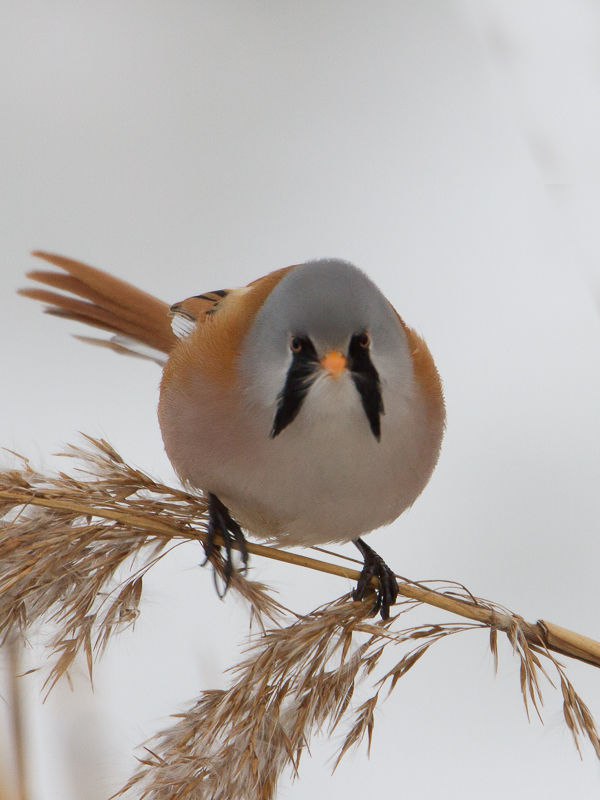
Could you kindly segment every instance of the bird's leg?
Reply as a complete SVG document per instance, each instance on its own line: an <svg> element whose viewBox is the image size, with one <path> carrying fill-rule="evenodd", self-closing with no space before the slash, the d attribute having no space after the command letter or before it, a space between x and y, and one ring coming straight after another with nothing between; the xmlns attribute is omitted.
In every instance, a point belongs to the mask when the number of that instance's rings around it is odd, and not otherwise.
<svg viewBox="0 0 600 800"><path fill-rule="evenodd" d="M361 539L357 538L353 542L363 555L364 565L358 582L353 594L353 600L363 600L365 596L372 589L371 582L373 577L377 578L379 585L376 591L376 601L373 611L374 616L379 611L383 620L389 619L390 606L394 604L398 594L398 586L396 578L393 572L378 554Z"/></svg>
<svg viewBox="0 0 600 800"><path fill-rule="evenodd" d="M216 538L221 537L227 554L224 561L224 569L225 587L222 594L216 589L222 598L227 590L234 571L232 552L232 544L237 543L243 562L243 570L246 571L248 562L248 554L245 538L240 526L231 516L227 508L216 495L209 493L208 498L208 507L209 517L206 543L204 545L206 557L204 565L219 548Z"/></svg>

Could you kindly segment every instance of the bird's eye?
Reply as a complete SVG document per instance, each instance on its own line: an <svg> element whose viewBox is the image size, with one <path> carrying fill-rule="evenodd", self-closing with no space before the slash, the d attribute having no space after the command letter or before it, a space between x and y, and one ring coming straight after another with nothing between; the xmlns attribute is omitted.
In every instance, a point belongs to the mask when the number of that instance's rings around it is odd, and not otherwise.
<svg viewBox="0 0 600 800"><path fill-rule="evenodd" d="M303 346L303 340L299 337L296 336L291 339L290 348L293 353L301 353Z"/></svg>
<svg viewBox="0 0 600 800"><path fill-rule="evenodd" d="M361 348L368 349L371 344L371 338L368 332L365 331L358 336L358 343Z"/></svg>

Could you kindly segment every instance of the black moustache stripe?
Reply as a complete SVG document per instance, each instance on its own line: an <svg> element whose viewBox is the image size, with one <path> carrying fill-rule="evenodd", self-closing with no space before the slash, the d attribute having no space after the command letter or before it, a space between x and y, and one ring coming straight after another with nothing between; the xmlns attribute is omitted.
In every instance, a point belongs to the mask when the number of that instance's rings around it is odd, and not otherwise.
<svg viewBox="0 0 600 800"><path fill-rule="evenodd" d="M380 442L381 434L381 417L385 412L382 397L379 375L371 360L368 348L360 345L361 335L352 336L349 350L350 364L352 378L361 398L362 404L372 432L376 439Z"/></svg>
<svg viewBox="0 0 600 800"><path fill-rule="evenodd" d="M298 337L301 343L300 352L294 353L292 363L288 371L283 389L278 396L276 413L271 432L272 439L282 432L296 417L309 390L317 377L319 360L312 342L307 337ZM373 435L379 442L381 437L381 417L385 412L382 397L379 375L371 360L368 347L360 345L363 335L359 334L352 337L348 353L352 378L358 392Z"/></svg>
<svg viewBox="0 0 600 800"><path fill-rule="evenodd" d="M278 396L277 409L270 436L274 438L290 424L296 417L309 390L317 376L318 358L314 347L308 338L297 337L301 343L300 351L294 353L292 363L288 371L284 387Z"/></svg>

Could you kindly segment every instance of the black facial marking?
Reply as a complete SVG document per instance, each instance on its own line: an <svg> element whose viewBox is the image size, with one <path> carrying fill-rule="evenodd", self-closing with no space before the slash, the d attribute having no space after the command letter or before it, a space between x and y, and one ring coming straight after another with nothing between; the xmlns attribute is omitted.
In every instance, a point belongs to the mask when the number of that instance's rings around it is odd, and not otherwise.
<svg viewBox="0 0 600 800"><path fill-rule="evenodd" d="M349 362L352 378L359 393L373 435L379 442L381 435L381 416L385 413L383 403L379 375L371 360L368 347L370 340L364 331L352 337L349 349Z"/></svg>
<svg viewBox="0 0 600 800"><path fill-rule="evenodd" d="M274 438L295 419L300 410L303 401L317 375L317 370L319 363L317 353L310 339L304 336L295 336L292 341L291 348L293 357L291 365L288 371L284 386L278 397L277 409L270 436Z"/></svg>

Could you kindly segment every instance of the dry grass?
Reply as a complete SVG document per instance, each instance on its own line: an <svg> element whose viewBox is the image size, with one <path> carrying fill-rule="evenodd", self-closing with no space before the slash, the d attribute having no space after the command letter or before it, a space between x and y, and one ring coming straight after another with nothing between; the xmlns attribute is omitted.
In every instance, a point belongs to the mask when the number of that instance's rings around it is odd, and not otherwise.
<svg viewBox="0 0 600 800"><path fill-rule="evenodd" d="M0 473L0 511L3 515L0 531L0 636L5 637L16 632L25 635L28 629L40 622L53 622L56 630L50 646L55 658L48 682L48 689L67 671L80 651L85 653L91 677L94 657L102 653L113 633L133 623L138 615L144 573L181 541L199 540L206 525L206 504L202 498L155 482L141 471L130 468L106 442L90 440L90 451L72 447L64 454L83 463L76 477L62 473L55 477L40 475L20 456L21 468ZM241 594L262 626L266 620L275 622L283 610L261 585L235 575L230 588ZM222 562L215 558L215 568L222 571Z"/></svg>
<svg viewBox="0 0 600 800"><path fill-rule="evenodd" d="M366 739L370 751L377 706L430 648L447 637L470 631L480 631L487 626L472 622L423 625L394 630L395 623L415 605L411 600L401 601L399 612L385 623L373 623L369 617L369 604L352 604L346 596L286 627L267 631L252 644L246 659L232 670L233 680L227 690L205 691L193 707L178 717L178 721L148 744L139 770L117 796L133 794L148 800L271 800L275 797L278 778L288 768L297 776L301 758L315 732L332 734L342 725L346 730L335 761L336 768L343 756ZM548 666L557 672L564 699L564 715L579 750L580 735L587 737L600 758L600 743L592 715L566 676L565 670L546 649L529 645L516 623L509 637L521 663L521 694L527 713L532 706L541 717L541 677L549 681ZM380 674L379 667L384 650L390 646L400 648L401 653L392 667ZM355 689L362 682L370 685L370 696L355 708L351 705ZM496 630L490 637L491 650L497 659Z"/></svg>
<svg viewBox="0 0 600 800"><path fill-rule="evenodd" d="M230 588L242 596L261 627L242 662L233 669L229 688L204 692L195 705L147 747L139 769L122 792L153 800L184 798L191 800L272 799L282 770L298 771L301 757L314 732L346 729L337 760L366 738L371 743L377 705L432 646L452 635L487 629L491 651L497 661L499 635L506 635L520 663L520 691L526 710L541 714L542 682L553 678L562 690L564 717L578 747L586 737L600 758L600 741L591 713L574 689L555 653L562 653L600 666L600 644L544 621L533 624L497 604L472 596L465 588L454 584L436 590L404 579L398 587L402 596L390 621L376 624L370 617L371 603L353 603L348 595L303 617L291 616L261 585L237 574ZM106 442L89 439L87 449L70 448L66 455L78 459L75 474L51 477L39 474L20 456L20 468L0 473L0 633L6 641L42 623L53 622L52 657L47 690L66 674L78 655L84 653L91 678L94 660L103 652L113 634L134 622L139 612L144 575L160 558L183 541L205 540L206 506L203 497L164 485L127 465ZM352 569L250 543L250 552L353 578L358 574ZM399 627L407 612L426 603L462 615L462 622ZM368 699L355 708L351 701L358 683L371 687ZM399 649L392 668L383 668L382 654ZM219 555L212 562L218 575L223 570Z"/></svg>

